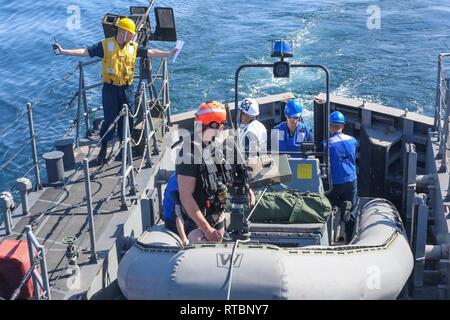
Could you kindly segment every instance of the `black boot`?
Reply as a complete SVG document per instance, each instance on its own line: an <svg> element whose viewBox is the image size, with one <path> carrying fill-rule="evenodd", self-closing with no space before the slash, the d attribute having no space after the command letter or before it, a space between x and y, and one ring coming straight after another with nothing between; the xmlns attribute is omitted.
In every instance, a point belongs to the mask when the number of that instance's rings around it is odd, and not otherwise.
<svg viewBox="0 0 450 320"><path fill-rule="evenodd" d="M99 152L98 156L95 161L97 166L104 164L106 159L107 147L107 142L103 142L101 146L101 148Z"/></svg>

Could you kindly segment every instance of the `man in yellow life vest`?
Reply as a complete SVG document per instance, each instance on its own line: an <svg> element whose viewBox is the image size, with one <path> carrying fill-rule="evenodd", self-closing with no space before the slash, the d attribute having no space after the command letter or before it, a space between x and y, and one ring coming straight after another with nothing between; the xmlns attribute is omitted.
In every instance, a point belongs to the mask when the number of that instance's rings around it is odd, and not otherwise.
<svg viewBox="0 0 450 320"><path fill-rule="evenodd" d="M111 124L120 112L123 104L131 105L133 100L133 88L132 84L133 80L136 58L169 57L175 55L177 49L167 51L138 47L138 43L132 40L136 30L135 22L128 18L123 18L117 23L118 31L115 37L107 38L87 48L73 49L63 49L57 42L52 46L57 49L64 55L98 57L102 58L102 80L104 84L102 91L102 100L104 116L104 120L100 130L100 137L103 137ZM102 141L102 145L96 161L97 166L105 162L108 141L112 139L114 135L115 128L107 133ZM122 128L123 122L121 118L118 123L118 134L121 140L123 139L122 134Z"/></svg>

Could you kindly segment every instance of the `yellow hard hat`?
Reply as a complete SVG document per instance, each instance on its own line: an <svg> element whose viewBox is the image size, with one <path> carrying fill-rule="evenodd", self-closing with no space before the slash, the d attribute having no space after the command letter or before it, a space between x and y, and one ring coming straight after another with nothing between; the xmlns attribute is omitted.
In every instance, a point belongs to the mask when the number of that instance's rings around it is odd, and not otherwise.
<svg viewBox="0 0 450 320"><path fill-rule="evenodd" d="M130 32L134 34L136 29L136 26L132 19L128 18L124 18L120 19L116 26L120 28Z"/></svg>

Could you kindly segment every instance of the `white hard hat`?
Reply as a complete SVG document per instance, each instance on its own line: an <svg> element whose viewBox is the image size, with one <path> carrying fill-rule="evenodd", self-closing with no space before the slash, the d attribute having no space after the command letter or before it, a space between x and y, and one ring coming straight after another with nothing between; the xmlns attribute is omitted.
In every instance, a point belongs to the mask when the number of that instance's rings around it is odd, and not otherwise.
<svg viewBox="0 0 450 320"><path fill-rule="evenodd" d="M259 105L255 99L250 98L246 98L240 102L238 108L240 111L250 116L258 116L259 114Z"/></svg>

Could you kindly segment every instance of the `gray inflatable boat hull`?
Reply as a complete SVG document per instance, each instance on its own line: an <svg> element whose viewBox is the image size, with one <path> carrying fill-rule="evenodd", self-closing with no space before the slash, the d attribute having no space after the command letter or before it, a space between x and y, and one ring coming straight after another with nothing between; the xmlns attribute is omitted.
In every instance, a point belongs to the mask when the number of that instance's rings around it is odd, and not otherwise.
<svg viewBox="0 0 450 320"><path fill-rule="evenodd" d="M197 245L184 249L180 247L178 238L162 226L157 226L143 233L139 240L125 255L119 264L118 281L121 291L127 299L226 299L230 284L230 299L393 299L397 298L413 269L413 257L402 225L394 206L382 199L375 199L366 204L359 214L356 237L350 245L338 247L310 246L299 248L281 248L272 245L258 244L238 244L234 253L232 276L230 282L230 260L234 243Z"/></svg>

